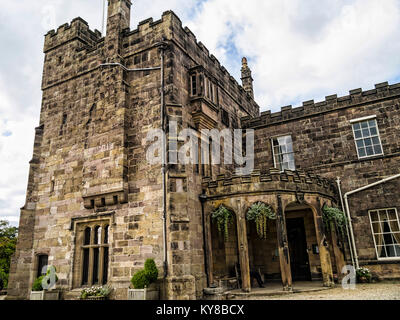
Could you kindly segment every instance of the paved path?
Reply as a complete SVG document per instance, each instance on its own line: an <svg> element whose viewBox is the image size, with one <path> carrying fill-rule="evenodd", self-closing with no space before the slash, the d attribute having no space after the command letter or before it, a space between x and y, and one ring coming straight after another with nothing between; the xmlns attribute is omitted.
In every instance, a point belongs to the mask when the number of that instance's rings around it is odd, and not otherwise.
<svg viewBox="0 0 400 320"><path fill-rule="evenodd" d="M400 282L383 282L385 283L363 284L357 284L355 290L346 290L341 287L323 291L302 293L296 293L279 296L270 296L264 297L260 296L251 298L251 300L400 300Z"/></svg>

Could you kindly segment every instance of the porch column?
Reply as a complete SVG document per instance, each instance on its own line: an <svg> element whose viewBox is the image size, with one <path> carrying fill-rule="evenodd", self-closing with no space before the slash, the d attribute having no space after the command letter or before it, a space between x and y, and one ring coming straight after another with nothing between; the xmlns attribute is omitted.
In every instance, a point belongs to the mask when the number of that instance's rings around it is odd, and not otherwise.
<svg viewBox="0 0 400 320"><path fill-rule="evenodd" d="M346 265L343 253L341 249L339 247L337 243L338 241L338 235L337 235L334 223L331 222L331 228L330 226L331 234L331 241L333 249L335 260L337 271L338 281L340 281L343 277L342 270L345 265Z"/></svg>
<svg viewBox="0 0 400 320"><path fill-rule="evenodd" d="M284 214L282 205L282 201L280 195L277 195L277 217L276 221L277 227L277 233L278 247L280 263L281 276L283 285L283 291L292 291L292 279L290 261L287 233Z"/></svg>
<svg viewBox="0 0 400 320"><path fill-rule="evenodd" d="M323 283L325 287L330 287L334 285L332 268L330 254L328 248L328 244L326 236L325 229L322 218L322 212L321 207L320 200L321 199L317 198L316 203L314 207L314 218L316 230L316 236L319 248L321 266L323 278Z"/></svg>
<svg viewBox="0 0 400 320"><path fill-rule="evenodd" d="M240 200L237 200L237 215L236 213L237 220L237 225L239 257L240 268L241 272L242 286L242 290L245 292L251 292L250 270L249 263L248 246L247 235L246 220L244 216L245 213L243 212Z"/></svg>
<svg viewBox="0 0 400 320"><path fill-rule="evenodd" d="M205 233L206 239L205 244L206 242L206 255L207 259L206 264L207 262L207 268L209 283L211 286L214 282L213 273L213 265L212 248L212 244L211 223L211 216L212 215L208 214L205 217Z"/></svg>

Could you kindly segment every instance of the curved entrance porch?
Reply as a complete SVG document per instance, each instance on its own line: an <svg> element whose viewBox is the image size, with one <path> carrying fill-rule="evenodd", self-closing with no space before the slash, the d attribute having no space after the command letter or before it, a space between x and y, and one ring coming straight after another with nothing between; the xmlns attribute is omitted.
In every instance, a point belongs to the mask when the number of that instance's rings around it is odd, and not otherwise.
<svg viewBox="0 0 400 320"><path fill-rule="evenodd" d="M293 281L302 281L321 280L326 287L334 285L333 268L340 270L345 265L342 251L338 245L334 228L330 231L325 230L322 218L322 208L324 204L331 206L336 202L336 188L332 181L300 172L285 171L283 174L274 168L265 173L255 172L250 176L235 177L219 176L215 182L205 178L203 184L204 194L202 198L204 203L207 267L209 284L217 284L221 281L238 279L242 291L250 292L252 287L257 286L256 281L260 277L267 286L275 280L281 280L284 290L289 291L293 290ZM260 240L255 223L246 219L246 215L252 204L261 202L269 206L276 215L276 219L267 221L267 237ZM222 205L232 213L233 222L228 229L228 237L221 235L212 216L212 212Z"/></svg>

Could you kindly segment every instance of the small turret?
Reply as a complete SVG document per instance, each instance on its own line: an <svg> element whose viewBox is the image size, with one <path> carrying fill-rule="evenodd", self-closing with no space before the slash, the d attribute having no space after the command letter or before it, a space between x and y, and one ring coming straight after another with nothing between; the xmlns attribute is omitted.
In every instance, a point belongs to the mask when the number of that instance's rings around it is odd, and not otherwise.
<svg viewBox="0 0 400 320"><path fill-rule="evenodd" d="M249 67L248 66L247 58L245 57L242 58L242 62L241 75L242 85L245 91L249 93L254 100L253 82L252 73Z"/></svg>
<svg viewBox="0 0 400 320"><path fill-rule="evenodd" d="M108 4L107 25L107 34L112 29L116 27L122 30L130 27L130 18L131 6L132 4L130 0L108 0ZM116 16L119 18L115 19L115 17ZM115 25L116 22L119 25Z"/></svg>

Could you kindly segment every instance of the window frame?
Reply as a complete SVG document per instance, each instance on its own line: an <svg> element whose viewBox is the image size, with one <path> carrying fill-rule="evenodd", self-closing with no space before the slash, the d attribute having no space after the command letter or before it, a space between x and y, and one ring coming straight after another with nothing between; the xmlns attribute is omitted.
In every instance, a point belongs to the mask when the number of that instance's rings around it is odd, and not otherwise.
<svg viewBox="0 0 400 320"><path fill-rule="evenodd" d="M287 134L284 134L276 136L271 137L270 140L272 152L272 155L274 164L274 168L280 170L280 172L284 172L286 170L296 171L296 163L294 147L292 134L290 133ZM278 163L276 162L274 146L274 139L277 139L283 137L287 137L290 136L292 143L292 152L287 152L284 154L293 154L294 169L282 169L277 167Z"/></svg>
<svg viewBox="0 0 400 320"><path fill-rule="evenodd" d="M75 266L78 272L76 281L74 287L81 288L89 287L95 285L106 285L110 279L110 274L109 270L110 264L110 236L111 220L106 219L97 220L79 223L78 229L79 235L77 239L78 243L76 249L77 259L79 256L79 265ZM94 251L98 248L97 272L96 270L97 278L97 282L93 281L95 271L94 270L95 265L94 260ZM88 250L88 265L85 273L85 264L84 259L85 250ZM85 235L87 229L90 229L90 235L89 242L87 245ZM101 228L100 240L97 233L97 239L99 243L95 243L97 228ZM87 271L87 282L84 284L84 275ZM107 261L107 265L105 265L105 258ZM107 242L106 239L106 234L107 236Z"/></svg>
<svg viewBox="0 0 400 320"><path fill-rule="evenodd" d="M352 129L354 142L357 154L357 156L359 160L376 157L383 156L384 156L384 152L382 143L380 135L379 127L377 119L378 118L374 115L375 116L369 116L352 120L350 121ZM373 155L370 155L360 156L359 149L357 145L358 140L359 141L364 141L369 138L370 139L375 138L373 137L377 137L379 141L379 144L381 148L381 153L377 154L375 154L375 149ZM370 136L366 138L362 137L363 138L356 138L355 129L354 130L354 125L358 123L368 122L372 120L373 120L375 121L376 125L377 134L373 136ZM369 124L368 127L369 129Z"/></svg>
<svg viewBox="0 0 400 320"><path fill-rule="evenodd" d="M379 212L381 211L385 211L394 210L396 215L398 226L400 231L400 222L399 215L397 209L398 208L393 207L391 208L386 208L374 209L368 210L368 214L370 223L371 231L375 249L376 256L378 261L400 261L400 256L394 257L380 257L377 246L375 236L376 234L380 234L384 235L385 234L382 229L380 233L375 233L373 228L373 224L372 220L371 213L375 212L378 213L378 218L379 216ZM389 220L389 222L392 221L396 221L394 220ZM380 217L378 221L379 223L380 221ZM389 233L392 234L393 232Z"/></svg>
<svg viewBox="0 0 400 320"><path fill-rule="evenodd" d="M198 96L198 83L199 81L197 73L192 73L190 76L190 94L193 98L194 97ZM196 92L193 91L194 87L196 90ZM195 86L192 85L195 84Z"/></svg>

